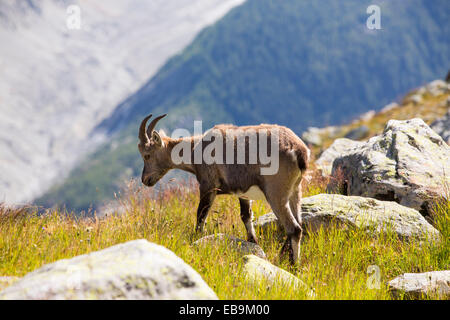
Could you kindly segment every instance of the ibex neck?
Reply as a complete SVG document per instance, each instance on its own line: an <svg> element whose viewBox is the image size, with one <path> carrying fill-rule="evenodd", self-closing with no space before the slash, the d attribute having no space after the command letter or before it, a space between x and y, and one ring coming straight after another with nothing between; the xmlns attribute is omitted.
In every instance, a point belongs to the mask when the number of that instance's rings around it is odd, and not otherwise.
<svg viewBox="0 0 450 320"><path fill-rule="evenodd" d="M172 152L175 147L176 146L180 143L182 142L186 143L190 146L189 149L189 156L191 157L194 145L194 141L195 137L186 137L177 139L173 139L168 137L164 137L164 142L165 142L167 146L167 150L172 170L173 169L179 169L195 174L195 169L192 161L189 163L185 163L175 164L172 160Z"/></svg>

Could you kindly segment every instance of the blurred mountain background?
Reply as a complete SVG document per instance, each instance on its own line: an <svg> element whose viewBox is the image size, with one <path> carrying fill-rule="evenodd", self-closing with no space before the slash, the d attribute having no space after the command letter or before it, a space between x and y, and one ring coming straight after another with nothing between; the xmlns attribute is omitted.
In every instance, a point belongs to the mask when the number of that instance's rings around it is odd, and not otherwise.
<svg viewBox="0 0 450 320"><path fill-rule="evenodd" d="M46 191L53 183L61 181L80 160L87 153L106 140L104 136L95 132L95 127L104 119L110 116L118 104L141 87L163 64L167 59L185 47L201 29L219 19L231 8L244 0L120 0L98 1L76 0L1 0L0 6L0 202L15 203L27 202ZM80 9L81 30L71 30L66 25L69 5L78 5Z"/></svg>
<svg viewBox="0 0 450 320"><path fill-rule="evenodd" d="M28 195L15 200L26 201L53 185L49 190L34 202L42 206L65 205L68 209L85 210L91 206L96 209L113 196L125 182L141 173L142 161L137 150L137 128L142 117L149 113L169 113L160 125L168 130L185 128L192 132L194 120L203 120L204 129L221 122L242 124L276 123L290 127L299 135L310 126L340 125L369 110L379 110L388 103L398 100L409 91L435 79L444 77L450 65L450 2L443 0L394 0L390 1L338 0L309 1L305 0L248 0L221 16L240 1L128 1L128 6L97 9L97 23L75 35L63 27L55 28L55 39L46 40L47 30L32 34L43 47L41 60L33 61L38 46L26 45L32 16L46 28L55 14L44 17L33 11L36 4L16 10L25 17L15 19L26 26L10 27L0 33L1 42L11 41L10 49L0 49L0 57L5 65L5 54L18 57L7 61L13 67L31 61L20 73L14 68L10 78L2 79L0 92L2 99L0 113L8 115L7 121L0 120L1 174L0 186L15 196L23 190L36 186ZM373 4L381 7L381 30L369 30L366 25L368 6ZM0 18L2 22L12 15L12 6L0 6ZM61 1L44 2L47 6L65 9ZM90 2L79 1L82 11L90 12ZM196 31L213 21L211 14L219 21L205 28L193 38ZM164 50L155 48L164 41L171 42ZM10 155L5 157L3 151L6 140ZM36 136L51 136L40 144ZM70 65L57 66L58 57ZM189 17L197 23L180 24ZM29 96L25 103L11 103ZM153 27L145 25L145 21L152 21ZM13 79L19 75L21 79L15 84ZM49 82L48 91L41 88ZM24 28L28 33L17 33ZM163 64L168 55L173 56ZM27 164L20 167L16 162Z"/></svg>

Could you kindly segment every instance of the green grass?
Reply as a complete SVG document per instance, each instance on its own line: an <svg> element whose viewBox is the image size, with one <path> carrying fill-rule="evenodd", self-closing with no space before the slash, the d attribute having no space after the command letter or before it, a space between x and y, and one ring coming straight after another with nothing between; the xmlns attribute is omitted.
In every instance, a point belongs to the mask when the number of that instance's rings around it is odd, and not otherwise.
<svg viewBox="0 0 450 320"><path fill-rule="evenodd" d="M246 283L242 273L242 259L237 253L227 250L224 245L193 247L191 243L202 236L194 232L198 193L180 185L169 187L156 197L149 188L133 187L121 197L127 209L125 214L107 216L101 219L89 218L79 218L56 211L40 216L21 210L10 210L0 207L0 276L21 276L47 263L102 249L126 241L143 238L166 247L174 252L197 271L221 299L307 299L306 292L282 287L271 287L266 283L255 286ZM315 289L316 299L393 299L387 289L387 281L405 272L422 272L449 269L450 263L449 243L450 201L436 202L435 224L442 234L442 241L438 243L401 242L392 234L383 234L375 238L362 231L333 228L327 231L322 230L304 237L301 249L301 264L296 269L290 266L286 257L280 259L278 255L282 245L283 235L275 230L257 231L259 243L266 253L270 262L295 274L306 283ZM246 232L239 215L238 199L230 196L218 196L208 218L205 234L224 233L245 239ZM381 271L381 285L379 289L370 289L367 285L369 275L367 271L370 265L377 265ZM259 201L252 206L256 217L271 211L266 203ZM304 197L317 193L324 186L313 181L312 186L306 190Z"/></svg>
<svg viewBox="0 0 450 320"><path fill-rule="evenodd" d="M350 131L364 125L368 127L369 130L367 135L359 141L365 141L374 136L382 133L388 121L392 119L399 120L405 120L415 118L420 118L429 125L438 119L444 116L448 109L446 102L450 95L446 93L435 97L427 95L423 95L423 100L419 105L406 101L407 97L415 93L415 89L405 96L403 100L398 107L384 112L379 112L369 119L360 119L346 125L342 125L340 133L335 136L331 137L324 133L320 135L322 142L322 146L311 146L312 154L318 155L319 154L326 149L338 138L343 138Z"/></svg>

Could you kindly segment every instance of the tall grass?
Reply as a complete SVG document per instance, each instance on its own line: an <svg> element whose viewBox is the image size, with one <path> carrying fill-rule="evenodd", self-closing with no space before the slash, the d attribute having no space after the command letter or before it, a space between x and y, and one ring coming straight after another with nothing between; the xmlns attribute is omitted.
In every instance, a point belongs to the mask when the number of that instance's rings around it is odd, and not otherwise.
<svg viewBox="0 0 450 320"><path fill-rule="evenodd" d="M122 215L111 214L100 219L93 217L79 217L57 210L41 215L26 209L9 209L0 206L0 276L21 276L47 263L102 249L126 241L143 238L166 247L174 252L201 274L203 278L221 299L307 299L307 293L302 290L273 286L263 282L257 286L246 283L242 270L242 260L236 252L228 250L225 245L191 246L192 242L203 236L194 232L198 195L194 184L186 185L172 184L157 194L148 189L132 186L120 197L121 205L126 209ZM300 267L294 268L290 266L286 257L280 258L278 254L281 248L283 235L275 230L257 230L258 239L270 262L293 273L314 289L317 299L393 299L388 290L387 281L405 272L421 272L446 269L450 267L449 254L449 200L436 202L434 210L436 225L442 234L443 241L436 243L402 242L393 234L384 234L374 237L360 230L344 231L340 228L322 229L305 237L302 242ZM246 235L244 226L240 219L238 199L230 196L218 196L211 210L204 234L225 233L245 239ZM366 284L369 278L368 269L373 264L381 271L379 288L372 289ZM266 202L258 201L253 204L254 215L259 216L271 211ZM313 186L306 190L304 197L325 191L322 182L312 179Z"/></svg>

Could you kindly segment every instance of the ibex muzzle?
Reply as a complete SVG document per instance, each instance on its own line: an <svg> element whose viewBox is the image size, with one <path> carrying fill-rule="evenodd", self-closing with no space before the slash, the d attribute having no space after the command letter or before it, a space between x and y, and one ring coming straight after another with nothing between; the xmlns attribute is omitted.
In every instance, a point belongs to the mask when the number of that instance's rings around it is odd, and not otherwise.
<svg viewBox="0 0 450 320"><path fill-rule="evenodd" d="M147 121L151 118L151 115L144 118L139 129L139 150L144 161L144 167L142 175L142 182L148 186L152 186L171 169L181 169L194 174L199 182L200 194L200 200L197 212L197 231L202 231L210 208L216 196L222 194L235 194L240 198L241 216L246 228L248 241L257 243L252 220L251 200L266 199L276 216L284 227L288 237L282 250L289 248L291 263L297 262L300 254L301 222L301 182L309 160L310 151L300 138L291 130L283 126L262 124L258 126L249 126L217 125L203 135L176 139L171 138L154 131L157 122L166 115L155 118L146 130ZM269 153L277 153L278 167L276 172L272 174L261 174L268 165L259 159L250 161L253 155L249 150L255 150L249 132L255 133L258 141L276 141L276 147L271 146ZM223 160L214 163L198 162L193 161L196 152L211 149L211 143L218 143L206 136L211 130L221 134L225 137L232 137L231 144L225 145L225 141L230 142L228 138L222 140ZM181 162L172 160L172 152L179 149L181 143L185 148L183 158L191 161ZM239 142L244 143L247 154L242 158L244 162L238 160ZM234 162L227 162L231 158ZM232 150L233 155L229 157Z"/></svg>

